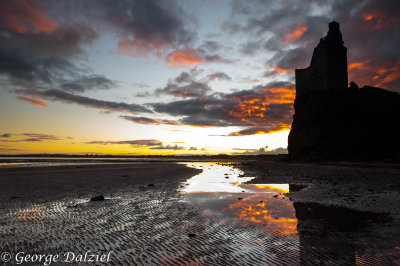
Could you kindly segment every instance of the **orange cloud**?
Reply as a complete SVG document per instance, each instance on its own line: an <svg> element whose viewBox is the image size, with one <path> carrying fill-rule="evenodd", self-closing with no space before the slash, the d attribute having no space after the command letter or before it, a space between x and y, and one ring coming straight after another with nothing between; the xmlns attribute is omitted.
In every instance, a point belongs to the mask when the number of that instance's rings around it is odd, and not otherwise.
<svg viewBox="0 0 400 266"><path fill-rule="evenodd" d="M147 56L150 52L159 51L158 53L156 52L157 58L161 57L161 52L165 47L164 43L158 42L149 42L136 38L133 40L126 36L124 36L119 40L118 44L118 48L116 52L115 53L131 56Z"/></svg>
<svg viewBox="0 0 400 266"><path fill-rule="evenodd" d="M285 73L292 72L295 70L292 68L288 69L286 68L276 67L272 69L272 72L277 73Z"/></svg>
<svg viewBox="0 0 400 266"><path fill-rule="evenodd" d="M174 51L168 55L167 54L166 61L166 65L170 67L186 67L196 65L201 63L204 61L197 51L189 47L184 47L183 49Z"/></svg>
<svg viewBox="0 0 400 266"><path fill-rule="evenodd" d="M27 33L30 29L27 24L34 28L34 32L41 32L50 33L57 29L57 24L49 18L46 14L41 11L37 1L21 0L14 0L12 1L7 1L7 3L3 3L0 8L0 25L4 26L13 31L17 33Z"/></svg>
<svg viewBox="0 0 400 266"><path fill-rule="evenodd" d="M300 38L306 32L308 28L305 24L301 23L297 23L299 24L296 24L294 30L285 34L281 43L282 44L286 45L292 43Z"/></svg>
<svg viewBox="0 0 400 266"><path fill-rule="evenodd" d="M234 117L239 118L243 121L251 122L255 125L263 125L265 122L265 113L270 109L269 105L274 104L290 104L294 102L295 96L295 91L294 87L289 87L285 88L261 88L260 90L261 94L252 94L240 96L234 96L231 98L240 101L232 109L228 111L229 115ZM286 129L291 126L285 124L272 131L278 131ZM264 130L257 133L257 134L261 134L272 133L271 130Z"/></svg>
<svg viewBox="0 0 400 266"><path fill-rule="evenodd" d="M38 99L22 96L19 96L18 99L23 100L30 103L37 105L48 107L48 105L45 101Z"/></svg>
<svg viewBox="0 0 400 266"><path fill-rule="evenodd" d="M293 109L292 104L295 98L295 89L293 85L289 87L265 88L259 88L257 94L237 95L231 97L226 100L235 100L239 102L225 112L231 116L236 118L245 123L253 125L245 129L235 132L230 133L229 136L241 136L259 134L269 134L291 129L291 118L293 114Z"/></svg>
<svg viewBox="0 0 400 266"><path fill-rule="evenodd" d="M392 16L381 10L370 10L372 11L365 12L361 15L363 20L372 23L373 25L372 29L377 30L390 27L394 25L399 22L400 22L400 17L396 16Z"/></svg>
<svg viewBox="0 0 400 266"><path fill-rule="evenodd" d="M349 63L348 66L348 70L355 69L365 69L365 63L361 62L352 62L354 63Z"/></svg>
<svg viewBox="0 0 400 266"><path fill-rule="evenodd" d="M398 60L395 64L395 65L390 68L387 69L383 67L378 70L378 75L377 75L373 78L380 81L374 86L380 87L384 86L395 81L400 79L400 60Z"/></svg>
<svg viewBox="0 0 400 266"><path fill-rule="evenodd" d="M375 63L370 60L365 60L358 62L352 62L348 64L349 76L349 81L354 81L361 85L370 85L380 87L384 87L393 82L400 80L400 59L393 63L387 62L379 66L376 66Z"/></svg>

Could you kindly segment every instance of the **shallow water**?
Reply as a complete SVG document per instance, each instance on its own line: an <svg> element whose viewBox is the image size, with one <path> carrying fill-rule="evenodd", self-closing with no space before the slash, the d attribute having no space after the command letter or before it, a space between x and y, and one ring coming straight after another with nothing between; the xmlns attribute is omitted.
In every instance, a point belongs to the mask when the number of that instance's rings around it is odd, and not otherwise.
<svg viewBox="0 0 400 266"><path fill-rule="evenodd" d="M191 167L203 168L204 172L182 183L177 192L175 183L170 182L155 184L154 188L139 185L109 190L104 202L90 202L88 197L77 194L69 194L62 200L54 200L47 198L12 198L0 202L0 251L51 254L62 254L68 251L81 254L88 250L102 254L113 250L110 263L116 265L164 265L168 264L197 265L360 265L364 264L383 265L395 265L400 263L400 244L396 232L400 228L398 223L387 219L386 215L357 212L352 210L291 201L289 194L294 187L289 184L242 184L253 177L244 177L236 165L209 163L191 163Z"/></svg>
<svg viewBox="0 0 400 266"><path fill-rule="evenodd" d="M222 215L227 218L238 218L238 219L264 225L273 234L279 233L280 235L285 234L296 237L297 233L297 219L295 215L295 210L289 197L285 196L285 193L289 193L289 184L242 184L255 178L253 177L245 177L239 169L235 168L228 164L192 163L191 167L199 168L204 171L200 174L195 176L183 183L180 190L184 195L184 201L193 204L197 204L206 210L213 211Z"/></svg>

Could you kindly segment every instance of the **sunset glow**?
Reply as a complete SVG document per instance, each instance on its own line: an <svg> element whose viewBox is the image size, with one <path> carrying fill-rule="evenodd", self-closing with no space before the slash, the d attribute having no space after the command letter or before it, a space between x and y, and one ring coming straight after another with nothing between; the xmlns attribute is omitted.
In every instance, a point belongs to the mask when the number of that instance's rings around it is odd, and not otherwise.
<svg viewBox="0 0 400 266"><path fill-rule="evenodd" d="M48 153L150 155L194 154L233 154L258 152L268 146L266 153L278 148L286 149L288 135L293 118L293 103L295 98L294 69L305 67L318 40L325 32L327 23L334 19L341 22L343 37L349 50L348 59L349 81L355 81L359 86L370 85L398 91L400 83L400 60L396 54L398 43L393 38L400 23L398 11L385 4L367 2L362 5L347 4L346 10L353 10L351 15L340 12L332 14L327 10L344 10L336 2L316 3L304 10L302 1L288 6L283 3L252 3L225 1L143 1L119 2L111 6L107 2L87 1L49 1L8 0L0 2L0 96L0 154L25 154ZM25 134L55 136L52 138L29 137ZM141 145L137 144L145 140L154 141Z"/></svg>

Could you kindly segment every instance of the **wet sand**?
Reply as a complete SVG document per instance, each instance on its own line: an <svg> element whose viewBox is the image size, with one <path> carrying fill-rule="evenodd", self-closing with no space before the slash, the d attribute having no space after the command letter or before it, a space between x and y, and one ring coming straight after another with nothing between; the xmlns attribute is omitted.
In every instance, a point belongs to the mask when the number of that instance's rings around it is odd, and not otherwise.
<svg viewBox="0 0 400 266"><path fill-rule="evenodd" d="M329 163L305 163L283 162L261 161L252 161L241 164L240 167L248 176L257 176L250 183L288 183L305 188L291 195L296 201L320 203L326 205L332 205L346 207L362 211L381 212L388 212L395 216L400 215L400 165L371 164Z"/></svg>
<svg viewBox="0 0 400 266"><path fill-rule="evenodd" d="M70 196L76 196L89 198L103 193L106 196L111 193L118 192L122 189L135 188L139 186L146 186L153 183L159 187L174 188L177 184L201 171L173 163L130 163L128 164L115 164L83 165L39 167L0 168L0 199L6 200L11 197L19 197L23 200L53 198L62 198Z"/></svg>
<svg viewBox="0 0 400 266"><path fill-rule="evenodd" d="M106 254L112 250L108 264L115 265L281 265L355 265L365 263L380 265L396 265L400 262L400 221L396 212L399 202L394 194L398 188L398 169L382 169L253 161L237 165L205 164L202 170L175 163L142 163L107 165L95 165L13 168L5 168L0 170L0 250L9 252L13 255L21 251L30 254L83 254L88 251L98 254ZM207 185L199 189L199 182L204 179L215 184L216 190ZM105 196L106 200L91 203L90 198L100 194ZM391 203L391 207L382 208L382 202L375 203L374 198ZM257 177L249 182L261 185L238 184L249 180L246 176ZM363 204L363 198L370 199ZM197 176L201 171L204 176ZM353 209L337 207L346 206Z"/></svg>

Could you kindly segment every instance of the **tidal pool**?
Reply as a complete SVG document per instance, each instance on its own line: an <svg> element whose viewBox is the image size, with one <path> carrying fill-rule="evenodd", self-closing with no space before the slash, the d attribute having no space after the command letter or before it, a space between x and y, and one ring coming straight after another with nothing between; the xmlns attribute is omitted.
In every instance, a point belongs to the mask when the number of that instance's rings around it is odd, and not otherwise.
<svg viewBox="0 0 400 266"><path fill-rule="evenodd" d="M288 193L298 191L298 186L287 184L244 184L255 178L245 176L243 172L230 163L187 163L188 166L203 170L203 172L187 180L181 184L179 190L183 195L183 201L204 210L205 214L217 216L223 221L219 230L229 232L227 238L233 239L242 243L240 248L248 258L259 260L260 264L307 265L362 265L366 264L381 265L398 265L400 261L400 249L398 245L384 243L385 233L381 233L381 228L390 220L385 214L362 212L345 208L330 206L326 206L316 203L293 202ZM237 246L227 245L226 249L237 249ZM230 229L226 230L225 225L229 225Z"/></svg>
<svg viewBox="0 0 400 266"><path fill-rule="evenodd" d="M192 163L187 166L198 168L203 170L203 172L189 179L182 185L180 190L184 195L184 201L199 205L204 209L218 213L229 218L235 218L267 226L269 230L282 234L293 235L297 235L297 220L293 203L284 193L289 193L289 184L243 184L255 178L243 176L243 172L229 164L219 163Z"/></svg>

